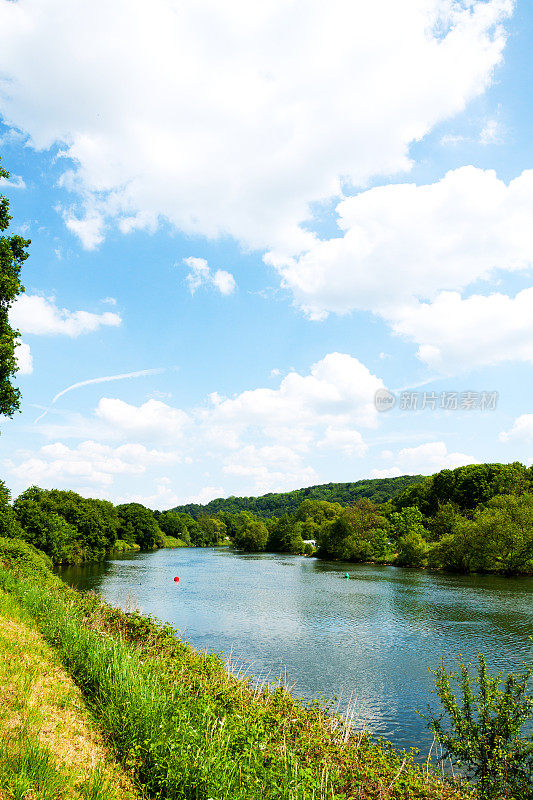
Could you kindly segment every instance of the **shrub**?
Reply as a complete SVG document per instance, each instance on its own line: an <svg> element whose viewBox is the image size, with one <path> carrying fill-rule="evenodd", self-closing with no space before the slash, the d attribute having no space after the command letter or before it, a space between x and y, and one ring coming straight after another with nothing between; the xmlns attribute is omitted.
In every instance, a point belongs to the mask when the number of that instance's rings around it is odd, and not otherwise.
<svg viewBox="0 0 533 800"><path fill-rule="evenodd" d="M52 562L45 553L41 552L31 545L19 539L14 539L0 538L0 565L13 572L23 578L43 578L47 579L51 577Z"/></svg>
<svg viewBox="0 0 533 800"><path fill-rule="evenodd" d="M533 667L518 675L509 674L502 683L502 672L493 677L488 674L484 657L480 655L477 682L477 694L473 691L469 667L461 662L459 673L448 674L442 664L433 674L437 694L443 707L443 712L438 717L430 713L426 720L443 750L443 758L450 758L474 784L477 796L485 800L494 800L505 797L515 800L530 800L533 795L533 735L524 736L521 731L525 722L533 716L533 698L527 690ZM452 679L460 685L460 700L456 697L451 687Z"/></svg>

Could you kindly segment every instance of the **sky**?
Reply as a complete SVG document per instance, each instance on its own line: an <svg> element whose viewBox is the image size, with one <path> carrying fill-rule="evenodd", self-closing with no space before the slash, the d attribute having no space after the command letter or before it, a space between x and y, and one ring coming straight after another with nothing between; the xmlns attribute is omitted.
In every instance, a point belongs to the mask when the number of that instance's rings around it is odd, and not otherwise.
<svg viewBox="0 0 533 800"><path fill-rule="evenodd" d="M13 231L32 239L22 278L26 290L13 305L10 322L21 332L17 384L22 392L21 413L0 421L0 472L14 497L30 485L67 489L117 502L137 501L158 509L230 495L255 495L323 483L433 472L475 462L533 462L533 312L532 5L525 0L266 0L260 4L229 0L0 0L0 156L11 177L0 188L10 201Z"/></svg>

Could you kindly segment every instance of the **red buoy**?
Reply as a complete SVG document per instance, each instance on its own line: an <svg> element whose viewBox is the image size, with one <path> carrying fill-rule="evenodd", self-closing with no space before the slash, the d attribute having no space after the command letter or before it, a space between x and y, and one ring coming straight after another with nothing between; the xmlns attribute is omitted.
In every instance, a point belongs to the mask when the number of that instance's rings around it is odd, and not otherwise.
<svg viewBox="0 0 533 800"><path fill-rule="evenodd" d="M175 576L177 577L174 577L174 582L179 582L179 577Z"/></svg>

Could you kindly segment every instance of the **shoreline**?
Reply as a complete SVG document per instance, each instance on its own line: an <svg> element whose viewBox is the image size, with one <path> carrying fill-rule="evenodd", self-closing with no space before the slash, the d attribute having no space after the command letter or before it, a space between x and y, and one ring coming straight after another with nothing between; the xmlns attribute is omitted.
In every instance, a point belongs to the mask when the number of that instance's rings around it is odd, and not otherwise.
<svg viewBox="0 0 533 800"><path fill-rule="evenodd" d="M363 733L354 733L318 701L305 706L280 686L260 688L229 673L219 657L202 654L178 638L169 626L135 612L125 613L105 603L100 595L75 592L41 565L8 564L0 552L4 567L0 582L31 613L43 635L53 644L66 668L101 715L103 729L113 742L124 764L130 763L132 741L137 737L138 758L132 768L136 780L168 792L173 791L161 771L163 758L177 758L158 734L156 726L141 746L139 737L148 735L139 716L155 721L154 712L166 731L169 718L195 712L196 726L180 728L179 752L198 746L198 734L207 738L201 748L203 760L214 759L210 773L224 775L225 793L215 794L212 786L205 797L222 798L258 797L278 798L369 798L379 796L394 798L463 798L462 790L413 764L408 753L396 753L388 743L376 744ZM130 689L117 698L116 678L106 687L106 673L116 668ZM199 764L193 759L177 769L187 772L189 781L196 780ZM157 695L158 708L144 708L147 687ZM133 719L124 722L125 702L132 712L134 703L141 703ZM132 740L125 741L122 729L112 727L120 717ZM217 761L217 752L223 744L227 758L225 767ZM174 722L167 732L171 738L176 735ZM249 765L245 774L238 772L244 762ZM203 783L212 777L202 773ZM166 794L178 798L184 794Z"/></svg>

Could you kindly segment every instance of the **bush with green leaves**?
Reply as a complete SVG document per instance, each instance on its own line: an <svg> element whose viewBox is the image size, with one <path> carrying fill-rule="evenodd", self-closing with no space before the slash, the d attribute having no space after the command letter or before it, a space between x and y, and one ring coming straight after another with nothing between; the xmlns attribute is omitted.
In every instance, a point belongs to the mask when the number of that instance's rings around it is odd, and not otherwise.
<svg viewBox="0 0 533 800"><path fill-rule="evenodd" d="M459 672L448 674L443 664L433 672L436 693L442 705L440 716L430 712L425 719L442 748L444 759L450 759L467 779L473 781L475 791L480 800L498 800L503 797L512 800L530 800L533 796L533 734L523 732L524 724L533 717L533 697L529 686L533 667L518 675L510 673L504 678L501 672L493 676L488 673L485 658L480 654L476 679L471 679L470 666L461 662ZM453 691L452 682L459 685L458 697Z"/></svg>
<svg viewBox="0 0 533 800"><path fill-rule="evenodd" d="M23 578L29 578L39 582L43 580L47 580L54 577L52 571L52 562L48 556L30 544L19 539L10 539L0 537L0 568L4 568Z"/></svg>

